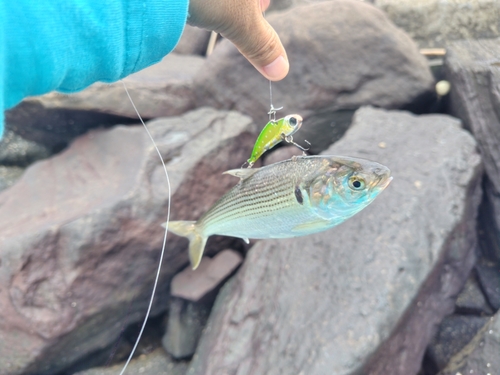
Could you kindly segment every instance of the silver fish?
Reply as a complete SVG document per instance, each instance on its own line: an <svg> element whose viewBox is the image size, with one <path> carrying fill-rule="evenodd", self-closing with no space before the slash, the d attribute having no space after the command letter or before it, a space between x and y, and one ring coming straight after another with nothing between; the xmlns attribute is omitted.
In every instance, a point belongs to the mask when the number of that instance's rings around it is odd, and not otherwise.
<svg viewBox="0 0 500 375"><path fill-rule="evenodd" d="M301 156L256 169L237 169L224 172L240 178L239 183L223 196L197 221L171 221L168 226L169 231L189 239L189 256L193 269L197 268L201 260L206 242L209 236L217 234L242 238L248 243L248 239L287 238L302 236L326 230L339 224L363 209L373 201L379 193L387 187L392 179L388 168L378 163L362 159L337 156Z"/></svg>

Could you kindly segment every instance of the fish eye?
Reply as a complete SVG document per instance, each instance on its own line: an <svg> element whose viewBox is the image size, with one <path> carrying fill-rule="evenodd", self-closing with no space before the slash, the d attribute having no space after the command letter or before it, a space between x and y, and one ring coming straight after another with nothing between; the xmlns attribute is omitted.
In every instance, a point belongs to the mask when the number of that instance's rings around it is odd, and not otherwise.
<svg viewBox="0 0 500 375"><path fill-rule="evenodd" d="M350 188L354 190L362 190L365 188L366 184L364 180L364 179L361 178L356 176L352 176L351 178L350 176L348 183Z"/></svg>
<svg viewBox="0 0 500 375"><path fill-rule="evenodd" d="M296 126L297 124L297 119L295 117L291 117L289 120L289 122L292 126Z"/></svg>

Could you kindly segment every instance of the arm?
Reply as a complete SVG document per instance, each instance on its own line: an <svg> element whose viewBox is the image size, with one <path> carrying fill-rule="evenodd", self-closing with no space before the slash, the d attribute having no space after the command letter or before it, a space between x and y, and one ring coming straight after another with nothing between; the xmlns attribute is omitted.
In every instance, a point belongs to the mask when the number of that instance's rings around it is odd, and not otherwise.
<svg viewBox="0 0 500 375"><path fill-rule="evenodd" d="M38 95L54 90L65 92L72 92L80 90L97 81L112 82L159 61L175 47L183 30L187 15L188 0L20 0L0 3L0 128L3 123L3 109L7 109L17 104L26 96Z"/></svg>

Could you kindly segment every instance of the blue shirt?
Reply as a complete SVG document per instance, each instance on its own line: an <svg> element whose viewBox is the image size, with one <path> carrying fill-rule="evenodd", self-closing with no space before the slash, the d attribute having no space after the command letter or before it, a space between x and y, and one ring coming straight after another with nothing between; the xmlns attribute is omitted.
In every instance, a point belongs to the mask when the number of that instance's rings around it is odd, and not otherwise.
<svg viewBox="0 0 500 375"><path fill-rule="evenodd" d="M159 61L175 47L182 33L187 18L188 0L18 0L12 1L0 0L0 137L3 132L4 110L14 106L27 96L39 95L55 90L67 93L78 91L97 81L113 82Z"/></svg>

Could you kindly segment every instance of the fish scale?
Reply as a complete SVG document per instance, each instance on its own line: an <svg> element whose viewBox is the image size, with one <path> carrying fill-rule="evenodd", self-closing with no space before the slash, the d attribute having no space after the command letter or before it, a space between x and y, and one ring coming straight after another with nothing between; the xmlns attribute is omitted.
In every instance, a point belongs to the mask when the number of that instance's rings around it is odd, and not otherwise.
<svg viewBox="0 0 500 375"><path fill-rule="evenodd" d="M362 159L337 156L302 156L256 169L241 169L224 172L240 178L240 182L216 202L197 222L187 221L174 221L169 223L169 230L190 240L189 255L194 269L199 265L208 236L216 234L237 237L245 239L288 238L306 235L328 229L344 221L368 205L389 183L392 178L388 168L378 163Z"/></svg>

